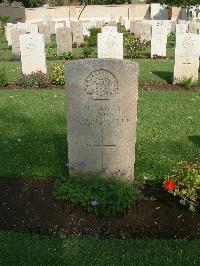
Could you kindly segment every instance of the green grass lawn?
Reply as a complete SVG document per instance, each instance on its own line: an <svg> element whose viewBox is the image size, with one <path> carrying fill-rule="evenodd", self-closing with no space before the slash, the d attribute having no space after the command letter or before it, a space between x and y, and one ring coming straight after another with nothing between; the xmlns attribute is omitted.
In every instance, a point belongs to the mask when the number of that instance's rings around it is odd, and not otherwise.
<svg viewBox="0 0 200 266"><path fill-rule="evenodd" d="M9 90L11 91L0 90L0 122L0 176L33 177L59 177L65 175L65 170L63 166L67 159L67 142L65 101L64 90L42 90L38 91L34 90ZM200 99L200 94L196 93L145 91L141 91L139 97L136 155L136 176L142 178L146 177L151 178L161 178L171 170L179 161L184 160L191 159L195 153L199 153L200 111L199 107Z"/></svg>
<svg viewBox="0 0 200 266"><path fill-rule="evenodd" d="M199 247L200 241L194 240L189 241L185 240L177 240L173 241L167 240L134 240L130 239L126 240L108 239L101 239L89 237L72 237L64 238L48 237L35 235L23 234L8 232L0 232L0 239L1 243L0 248L0 265L6 266L15 265L26 265L30 266L34 265L63 265L78 266L82 265L91 266L109 265L118 266L150 266L159 265L170 266L174 265L181 266L200 265L200 251Z"/></svg>

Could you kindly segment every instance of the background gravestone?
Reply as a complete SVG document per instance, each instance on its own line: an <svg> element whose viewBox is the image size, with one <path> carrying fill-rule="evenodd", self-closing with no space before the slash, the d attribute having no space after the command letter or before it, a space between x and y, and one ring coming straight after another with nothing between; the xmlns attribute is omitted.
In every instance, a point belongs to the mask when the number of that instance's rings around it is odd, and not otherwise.
<svg viewBox="0 0 200 266"><path fill-rule="evenodd" d="M25 34L20 36L20 44L21 54L22 70L23 74L30 74L33 72L41 71L41 72L45 73L47 72L46 63L45 49L44 36L41 34Z"/></svg>
<svg viewBox="0 0 200 266"><path fill-rule="evenodd" d="M20 29L14 28L13 30L12 28L11 35L12 51L12 56L15 58L19 59L20 57L20 46L19 37L21 34L25 34L26 32L26 30L24 29Z"/></svg>
<svg viewBox="0 0 200 266"><path fill-rule="evenodd" d="M167 37L167 27L160 25L153 25L152 27L152 31L151 48L151 58L155 57L153 56L155 55L162 56L166 57L166 53Z"/></svg>
<svg viewBox="0 0 200 266"><path fill-rule="evenodd" d="M70 165L78 172L82 171L87 172L104 172L109 175L117 171L122 174L124 179L133 179L134 175L135 146L136 134L137 103L138 91L138 64L132 61L127 60L109 59L88 59L86 60L78 60L65 64L65 75L67 99L67 123L68 145L68 157Z"/></svg>
<svg viewBox="0 0 200 266"><path fill-rule="evenodd" d="M174 81L177 82L182 81L180 80L188 79L192 78L193 82L198 80L199 58L200 50L199 46L200 42L200 35L189 33L185 34L180 34L176 36L175 58L174 75Z"/></svg>
<svg viewBox="0 0 200 266"><path fill-rule="evenodd" d="M56 35L57 51L57 55L63 54L63 53L67 52L72 51L72 38L71 29L69 28L58 28L56 31Z"/></svg>
<svg viewBox="0 0 200 266"><path fill-rule="evenodd" d="M83 23L80 21L72 21L71 23L71 27L73 39L73 45L75 42L77 46L81 46L84 42L83 29Z"/></svg>
<svg viewBox="0 0 200 266"><path fill-rule="evenodd" d="M98 33L97 40L98 58L110 58L123 59L123 33L118 33L116 27L112 27L108 26L102 28L102 33ZM107 30L111 27L111 31ZM116 28L116 33L115 31Z"/></svg>

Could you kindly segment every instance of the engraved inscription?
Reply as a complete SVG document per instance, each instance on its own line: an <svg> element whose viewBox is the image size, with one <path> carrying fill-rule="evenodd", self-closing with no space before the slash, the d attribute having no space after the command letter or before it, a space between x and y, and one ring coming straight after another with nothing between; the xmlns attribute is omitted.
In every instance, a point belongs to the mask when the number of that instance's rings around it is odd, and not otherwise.
<svg viewBox="0 0 200 266"><path fill-rule="evenodd" d="M95 100L108 100L114 95L118 92L118 82L116 78L112 73L108 71L103 69L98 69L100 70L96 70L89 74L87 78L86 79L86 86L85 91L86 89L87 94L90 94L92 99Z"/></svg>
<svg viewBox="0 0 200 266"><path fill-rule="evenodd" d="M98 110L95 112L94 112L87 106L86 105L83 109L83 112L86 114L89 112L93 114L92 116L86 115L86 118L80 121L80 125L87 126L85 127L92 126L124 126L129 123L129 119L128 117L121 114L121 108L120 106L115 108L107 107L106 106L102 107Z"/></svg>

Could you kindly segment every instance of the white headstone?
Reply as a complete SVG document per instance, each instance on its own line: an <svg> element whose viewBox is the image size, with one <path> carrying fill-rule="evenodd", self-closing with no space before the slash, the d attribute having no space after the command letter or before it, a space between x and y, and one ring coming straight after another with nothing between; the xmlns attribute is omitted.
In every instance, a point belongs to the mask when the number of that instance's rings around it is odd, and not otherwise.
<svg viewBox="0 0 200 266"><path fill-rule="evenodd" d="M151 48L151 57L152 59L155 55L162 56L166 57L166 53L167 37L167 28L164 26L158 25L160 26L154 25L152 27L152 31Z"/></svg>
<svg viewBox="0 0 200 266"><path fill-rule="evenodd" d="M112 58L123 59L123 33L119 33L114 31L104 31L106 30L103 28L108 28L106 27L102 28L102 33L98 33L97 42L98 54L98 58Z"/></svg>
<svg viewBox="0 0 200 266"><path fill-rule="evenodd" d="M200 36L196 34L188 33L186 34L180 34L176 36L175 60L174 73L174 82L180 82L181 80L193 78L191 79L194 81L198 80L199 58L200 51L199 47L200 41Z"/></svg>
<svg viewBox="0 0 200 266"><path fill-rule="evenodd" d="M23 74L30 74L33 72L42 71L40 72L46 73L47 71L46 64L45 47L44 36L41 34L25 34L20 36L20 44L21 54L22 70Z"/></svg>

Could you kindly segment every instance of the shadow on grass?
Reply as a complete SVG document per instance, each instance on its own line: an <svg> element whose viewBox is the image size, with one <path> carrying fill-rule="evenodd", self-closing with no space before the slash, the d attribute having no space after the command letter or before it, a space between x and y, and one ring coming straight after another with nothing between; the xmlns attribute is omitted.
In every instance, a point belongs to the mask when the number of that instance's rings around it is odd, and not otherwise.
<svg viewBox="0 0 200 266"><path fill-rule="evenodd" d="M67 137L66 126L62 114L56 113L54 115L44 119L44 117L38 119L37 115L30 117L20 109L18 105L13 104L6 108L0 108L0 120L4 128L1 132L0 133L0 176L10 176L17 177L21 176L28 177L59 177L67 174L63 164L67 162ZM7 127L7 131L4 129Z"/></svg>
<svg viewBox="0 0 200 266"><path fill-rule="evenodd" d="M194 136L190 136L188 137L190 141L191 141L196 145L199 147L200 147L200 136L195 136L197 135Z"/></svg>
<svg viewBox="0 0 200 266"><path fill-rule="evenodd" d="M164 71L153 71L151 72L160 78L160 79L165 80L168 84L172 84L173 82L173 74L172 72Z"/></svg>

